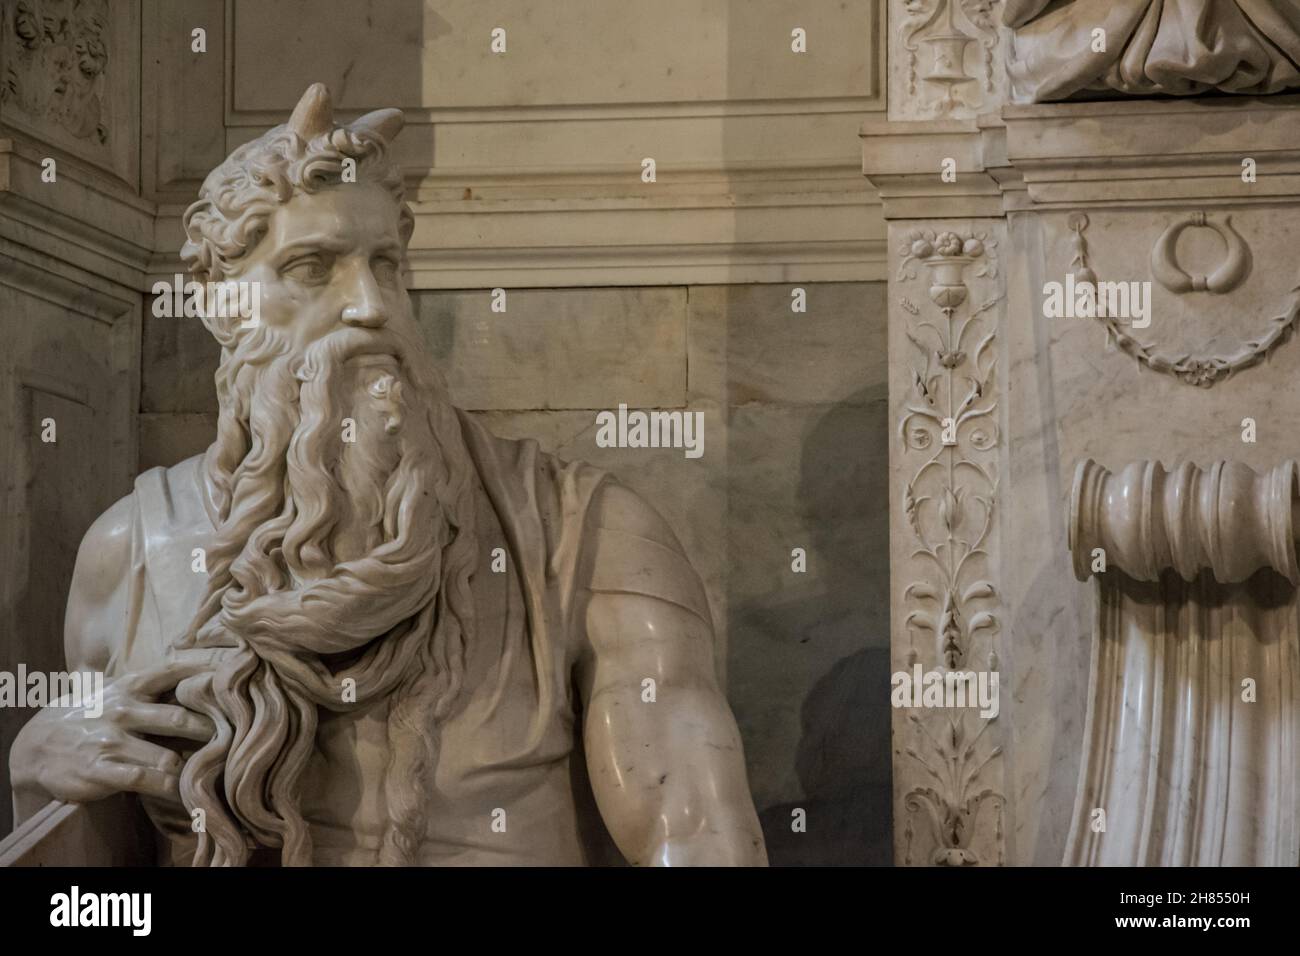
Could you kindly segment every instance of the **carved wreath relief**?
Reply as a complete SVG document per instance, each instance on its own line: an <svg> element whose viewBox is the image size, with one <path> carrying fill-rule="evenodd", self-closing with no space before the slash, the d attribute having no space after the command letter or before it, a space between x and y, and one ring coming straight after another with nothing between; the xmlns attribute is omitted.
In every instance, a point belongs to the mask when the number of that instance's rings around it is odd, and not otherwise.
<svg viewBox="0 0 1300 956"><path fill-rule="evenodd" d="M997 672L998 592L991 579L990 537L996 520L998 431L994 379L996 330L985 317L1002 296L992 287L976 306L971 301L967 273L987 287L997 278L996 243L984 234L914 230L900 251L899 282L916 279L918 265L925 268L929 306L924 310L905 297L899 303L908 315L906 337L917 353L897 430L905 458L918 463L902 491L906 523L915 546L911 555L920 575L904 588L905 624L912 645L905 664L940 671L965 671L984 666ZM1003 862L1003 797L989 780L989 765L1002 753L989 731L997 716L983 718L973 709L907 710L911 739L903 750L916 762L926 783L912 787L903 798L906 815L904 863L912 864L918 851L930 865L969 865ZM976 840L981 811L991 814L992 840ZM924 849L918 829L929 837Z"/></svg>
<svg viewBox="0 0 1300 956"><path fill-rule="evenodd" d="M1233 227L1228 214L1216 219L1202 211L1176 218L1167 225L1153 245L1150 262L1152 276L1163 288L1177 295L1200 292L1225 295L1236 289L1250 272L1252 260L1248 244ZM1290 339L1300 318L1300 288L1296 289L1282 313L1269 319L1258 335L1244 341L1230 352L1213 354L1163 348L1156 343L1137 340L1122 318L1106 314L1099 296L1096 318L1105 327L1108 340L1144 367L1174 377L1187 384L1208 388L1244 369L1262 362L1277 348ZM1224 257L1209 274L1189 274L1176 258L1177 237L1187 228L1205 228L1216 232L1225 245ZM1090 219L1084 213L1074 213L1067 222L1073 234L1071 268L1076 282L1098 283L1098 278L1090 265L1086 234Z"/></svg>
<svg viewBox="0 0 1300 956"><path fill-rule="evenodd" d="M13 106L35 123L55 123L73 136L107 146L112 123L104 116L105 71L109 60L105 32L109 21L108 0L5 0L0 7L0 63L4 64L3 81L0 85L0 105Z"/></svg>

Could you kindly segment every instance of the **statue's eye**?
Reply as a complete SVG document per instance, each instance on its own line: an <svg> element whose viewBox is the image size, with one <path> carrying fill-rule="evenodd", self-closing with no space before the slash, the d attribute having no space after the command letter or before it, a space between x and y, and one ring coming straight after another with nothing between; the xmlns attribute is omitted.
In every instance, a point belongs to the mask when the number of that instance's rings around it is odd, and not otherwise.
<svg viewBox="0 0 1300 956"><path fill-rule="evenodd" d="M378 281L386 283L395 282L400 270L400 264L394 259L387 256L381 256L376 258L372 264L373 273Z"/></svg>
<svg viewBox="0 0 1300 956"><path fill-rule="evenodd" d="M282 274L298 281L312 283L318 283L328 278L330 272L329 265L322 257L315 255L309 255L293 260L282 270Z"/></svg>

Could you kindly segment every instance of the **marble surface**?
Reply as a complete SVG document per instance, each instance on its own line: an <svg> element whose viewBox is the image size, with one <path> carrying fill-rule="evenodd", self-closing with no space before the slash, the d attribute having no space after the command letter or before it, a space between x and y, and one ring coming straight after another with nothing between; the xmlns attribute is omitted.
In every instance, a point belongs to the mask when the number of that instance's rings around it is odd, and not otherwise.
<svg viewBox="0 0 1300 956"><path fill-rule="evenodd" d="M1210 91L1243 94L1269 94L1300 86L1300 10L1292 0L1192 0L1168 5L1160 0L1075 0L1054 4L1047 0L1007 0L1002 8L1002 22L1014 32L1013 53L1006 64L1014 99L1019 102L1045 102L1079 95L1120 94L1131 96L1190 95Z"/></svg>
<svg viewBox="0 0 1300 956"><path fill-rule="evenodd" d="M687 292L683 288L644 289L504 290L505 313L492 311L493 291L413 293L417 322L432 359L445 378L459 406L473 411L596 409L623 402L635 407L680 408L686 397L687 351ZM216 399L210 384L219 358L209 335L197 319L159 318L149 314L145 322L141 411L146 414L216 412Z"/></svg>
<svg viewBox="0 0 1300 956"><path fill-rule="evenodd" d="M116 299L121 291L97 279L77 287L50 260L0 239L0 333L8 343L0 360L0 452L5 480L0 488L0 584L0 671L14 675L22 664L32 671L62 671L62 609L73 570L78 542L95 515L128 486L134 469L134 435L132 355L138 347L138 297ZM9 706L0 708L0 753L5 755L30 711ZM7 832L12 824L8 760L0 768L0 830Z"/></svg>
<svg viewBox="0 0 1300 956"><path fill-rule="evenodd" d="M511 108L658 102L678 103L870 94L875 79L869 44L876 28L873 3L809 0L794 12L781 0L750 0L742 7L691 0L665 0L654 7L617 8L597 0L570 0L562 10L521 7L500 10L467 0L399 4L373 9L336 7L329 22L302 16L292 8L239 0L234 5L234 96L241 110L285 110L292 106L305 83L319 79L342 91L340 107L351 110L387 97L405 108ZM306 33L319 41L317 60L329 65L324 75L305 60L272 67L284 37ZM810 63L804 66L790 50L790 31L801 26L809 36ZM504 55L490 49L491 31L499 26L507 31ZM740 63L717 54L729 50L750 52ZM589 83L594 71L604 78L599 89ZM532 55L540 45L548 49L545 58ZM585 70L571 69L579 60L588 64Z"/></svg>
<svg viewBox="0 0 1300 956"><path fill-rule="evenodd" d="M1300 580L1293 512L1298 502L1297 463L1291 459L1262 474L1236 461L1217 461L1202 469L1188 462L1168 473L1158 462L1133 462L1114 473L1088 460L1076 469L1071 496L1069 538L1076 577L1095 580L1092 679L1080 780L1064 861L1073 865L1294 866L1300 854L1294 745L1300 677L1295 665L1300 649L1295 589Z"/></svg>
<svg viewBox="0 0 1300 956"><path fill-rule="evenodd" d="M1000 24L995 4L961 2L957 0L887 0L889 47L888 116L891 121L908 121L974 117L996 111L1006 97L1007 81L1005 66L1011 33Z"/></svg>
<svg viewBox="0 0 1300 956"><path fill-rule="evenodd" d="M1010 410L1009 430L1023 438L1011 448L1009 484L1022 504L1011 517L1013 532L1025 545L1018 559L1033 571L1008 580L1008 599L1016 604L1021 632L1015 702L1027 716L1016 722L1024 757L1017 762L1022 799L1016 823L1018 839L1039 861L1054 861L1063 850L1083 745L1093 606L1091 592L1074 581L1065 537L1070 487L1076 463L1090 457L1110 468L1155 457L1171 468L1187 460L1203 465L1225 457L1264 471L1294 454L1288 411L1299 399L1300 356L1291 342L1280 345L1266 363L1208 387L1196 387L1173 374L1142 367L1135 357L1108 343L1106 330L1097 319L1045 319L1041 312L1043 283L1064 276L1074 252L1067 212L1050 212L1017 221L1012 242L1042 250L1041 258L1025 257L1014 264L1008 280L1010 308L1036 319L1010 328L1007 358L1009 372L1019 384L1021 400ZM1295 279L1282 251L1295 241L1295 219L1263 205L1232 209L1233 220L1258 258L1243 287L1224 297L1208 292L1174 295L1154 283L1151 328L1131 334L1174 354L1230 355L1241 342L1258 337L1273 317L1284 313ZM1150 248L1172 214L1154 216L1144 210L1089 211L1090 265L1099 276L1150 280ZM1189 242L1186 256L1212 265L1223 251L1211 244L1196 251ZM1243 442L1244 418L1257 421L1256 441ZM1053 714L1052 721L1033 720L1031 714Z"/></svg>
<svg viewBox="0 0 1300 956"><path fill-rule="evenodd" d="M469 0L364 6L320 0L287 5L202 0L179 7L164 0L143 0L141 88L158 91L144 106L142 167L144 195L161 204L156 267L169 274L181 236L179 217L207 170L229 149L272 126L308 82L320 80L339 90L343 108L358 111L395 103L407 112L409 126L395 150L413 185L417 223L411 255L416 287L448 289L682 285L686 284L880 279L882 229L873 193L859 174L853 133L863 114L884 111L884 17L878 0L812 0L795 10L773 0L741 4L675 0L651 10L580 0L540 12L529 4L494 10ZM207 28L210 54L194 55L173 37L197 23ZM641 183L641 163L649 155L659 166L655 184ZM491 52L492 29L506 30L506 52ZM807 53L790 50L795 28L806 31ZM297 54L268 56L267 47L283 44Z"/></svg>
<svg viewBox="0 0 1300 956"><path fill-rule="evenodd" d="M881 192L898 263L889 282L891 368L907 369L919 350L935 349L930 376L891 380L891 416L897 421L909 394L923 414L944 406L946 369L969 366L978 337L946 355L931 343L979 308L995 331L992 376L964 375L977 407L995 399L997 541L988 568L996 606L961 607L950 618L929 618L961 639L978 619L995 641L1004 700L992 734L999 750L986 769L1003 810L1003 828L971 843L980 860L1051 866L1066 862L1266 862L1269 828L1285 843L1294 830L1293 807L1257 788L1281 777L1293 684L1284 648L1293 643L1295 589L1241 591L1237 623L1221 620L1175 593L1162 607L1184 609L1176 625L1160 626L1135 603L1101 598L1075 578L1067 537L1071 481L1079 463L1089 459L1114 470L1134 461L1159 461L1168 469L1223 460L1263 473L1296 456L1291 412L1300 398L1294 328L1300 316L1294 264L1297 142L1293 97L1190 97L1186 99L1003 106L975 120L917 118L864 124L864 170ZM1166 822L1201 813L1197 848L1186 841L1190 829L1115 824L1117 833L1140 835L1140 846L1114 840L1101 856L1070 841L1088 753L1097 761L1124 758L1133 769L1111 792L1131 819L1144 773L1159 778L1142 811ZM911 495L914 472L901 430L891 454L893 644L896 666L915 644L913 613L930 614L898 532L935 505ZM1225 721L1236 706L1221 682L1249 676L1261 670L1270 698L1243 720L1257 746L1164 712L1152 695L1184 699ZM1142 314L1047 314L1048 285L1073 280L1123 284L1142 298ZM988 292L954 290L956 271L971 275L976 255L946 264L927 233L996 234L1001 273ZM929 785L895 719L895 834L902 862L911 836L905 793ZM924 166L945 155L958 159L957 181L940 186ZM1244 803L1229 805L1197 794L1232 780ZM1236 648L1209 661L1187 650L1194 638ZM945 506L947 516L969 514L974 492L968 489ZM1117 628L1094 629L1098 608L1125 618ZM1177 774L1146 756L1164 746ZM911 862L976 862L959 853ZM1095 660L1094 633L1111 636ZM1125 721L1105 708L1123 698ZM1062 16L1084 4L1054 5Z"/></svg>
<svg viewBox="0 0 1300 956"><path fill-rule="evenodd" d="M889 424L891 672L988 672L1007 684L1007 626L1016 609L1006 598L1007 540L1005 525L1020 503L1009 504L1004 487L1004 414L1010 400L999 357L1007 323L1002 309L1007 242L999 220L940 220L890 223L895 265L889 291ZM989 719L973 710L892 708L894 862L904 865L1002 865L1010 860L1004 835L1014 815L1006 777L1005 743L1010 733L1006 707Z"/></svg>
<svg viewBox="0 0 1300 956"><path fill-rule="evenodd" d="M405 253L412 220L388 147L404 125L396 108L336 122L328 89L308 86L286 122L238 149L209 175L186 217L183 256L197 280L252 283L262 305L250 324L211 309L201 319L222 350L215 381L220 426L207 452L137 476L134 491L98 516L81 542L68 598L64 635L69 667L106 672L102 699L45 706L23 726L8 753L17 815L30 819L50 800L86 804L123 791L140 795L173 862L240 867L273 856L283 865L573 865L596 860L592 838L602 830L632 865L763 865L767 858L746 778L741 739L714 670L712 617L700 578L670 527L642 498L601 469L555 459L531 443L499 438L451 404L406 287ZM540 372L556 383L580 370L583 356L541 349ZM552 319L562 333L586 310ZM356 181L336 178L355 159Z"/></svg>
<svg viewBox="0 0 1300 956"><path fill-rule="evenodd" d="M594 409L501 407L510 403L479 389L489 409L474 414L499 436L536 438L544 450L609 469L662 511L701 573L713 613L721 673L745 743L749 774L773 862L887 862L889 858L889 742L879 728L888 721L887 514L878 504L884 488L887 447L883 285L808 283L806 314L791 313L790 285L510 292L510 314L538 324L589 306L603 319L667 322L684 295L686 409L705 413L706 453L694 462L675 451L605 448L595 445ZM141 466L172 463L207 445L214 423L189 381L207 376L214 360L197 338L190 349L146 328L153 356L144 385L155 406L179 410L142 413ZM423 325L440 315L466 331L484 293L416 293L417 313ZM619 364L608 364L583 384L596 407L615 407L623 390ZM507 323L500 321L477 361L513 368L515 352ZM467 338L426 329L425 340L450 342L441 367L453 369ZM531 356L520 374L551 381L542 356ZM791 812L801 807L811 812L807 833L791 831ZM807 549L808 572L792 573L790 552L795 546Z"/></svg>

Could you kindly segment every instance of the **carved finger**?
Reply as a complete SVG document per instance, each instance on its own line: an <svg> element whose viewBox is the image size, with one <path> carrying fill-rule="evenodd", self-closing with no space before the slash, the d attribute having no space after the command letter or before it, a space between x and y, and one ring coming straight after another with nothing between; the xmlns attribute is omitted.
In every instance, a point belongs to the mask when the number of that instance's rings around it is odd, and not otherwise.
<svg viewBox="0 0 1300 956"><path fill-rule="evenodd" d="M215 735L215 726L207 716L194 713L179 705L151 703L133 703L123 707L116 723L123 728L138 733L181 738L206 743Z"/></svg>
<svg viewBox="0 0 1300 956"><path fill-rule="evenodd" d="M132 792L171 802L180 802L179 776L153 768L104 758L92 764L92 775L97 781L118 791Z"/></svg>
<svg viewBox="0 0 1300 956"><path fill-rule="evenodd" d="M149 741L134 737L126 736L116 742L106 754L104 759L116 762L129 764L178 776L183 768L184 761L176 752Z"/></svg>
<svg viewBox="0 0 1300 956"><path fill-rule="evenodd" d="M196 649L176 651L168 661L155 667L141 672L133 677L132 684L134 691L143 696L157 696L173 690L179 682L189 677L215 669L225 655L225 649Z"/></svg>

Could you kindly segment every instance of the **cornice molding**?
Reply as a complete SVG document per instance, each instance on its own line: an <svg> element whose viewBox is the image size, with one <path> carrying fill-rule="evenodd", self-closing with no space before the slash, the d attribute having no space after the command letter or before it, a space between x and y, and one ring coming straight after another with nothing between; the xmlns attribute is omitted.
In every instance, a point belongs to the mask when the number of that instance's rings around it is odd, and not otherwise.
<svg viewBox="0 0 1300 956"><path fill-rule="evenodd" d="M0 235L0 284L11 287L97 322L111 325L132 314L138 303L130 294L116 294L108 283L90 273L36 252Z"/></svg>
<svg viewBox="0 0 1300 956"><path fill-rule="evenodd" d="M1224 97L1177 100L1115 101L1006 107L1003 111L1008 160L1023 176L1029 204L1036 206L1136 206L1180 204L1192 200L1201 205L1253 203L1300 196L1300 96ZM1257 176L1254 183L1242 182L1242 161L1247 158L1256 160Z"/></svg>
<svg viewBox="0 0 1300 956"><path fill-rule="evenodd" d="M77 163L56 157L56 181L50 184L41 180L44 152L34 144L19 139L0 139L0 205L5 213L0 218L0 237L128 288L140 289L145 268L152 252L156 206Z"/></svg>
<svg viewBox="0 0 1300 956"><path fill-rule="evenodd" d="M1003 179L994 173L1005 163L1004 129L993 119L971 120L939 120L912 122L868 121L859 131L863 141L863 173L880 193L884 219L935 219L998 218L1004 214ZM955 161L955 180L944 181L941 165L946 158Z"/></svg>
<svg viewBox="0 0 1300 956"><path fill-rule="evenodd" d="M1200 206L1263 203L1300 196L1300 95L1070 103L1004 107L1000 114L968 121L868 122L862 126L864 174L880 192L885 219L937 219L1003 215L1032 208L1139 207L1183 205L1192 200ZM944 157L957 161L957 181L944 183L939 172ZM1243 160L1256 160L1256 181L1242 181Z"/></svg>
<svg viewBox="0 0 1300 956"><path fill-rule="evenodd" d="M706 167L672 171L673 180L646 187L645 196L628 196L625 170L602 181L592 174L568 184L533 171L503 170L483 178L479 171L465 171L464 179L442 174L423 176L409 188L416 224L409 251L411 289L513 288L852 281L883 281L887 273L884 225L875 191L861 178L855 165L831 162L799 167L756 165L722 170ZM169 277L182 270L177 251L182 242L180 219L185 207L179 204L159 207L157 243L147 269L151 278Z"/></svg>

